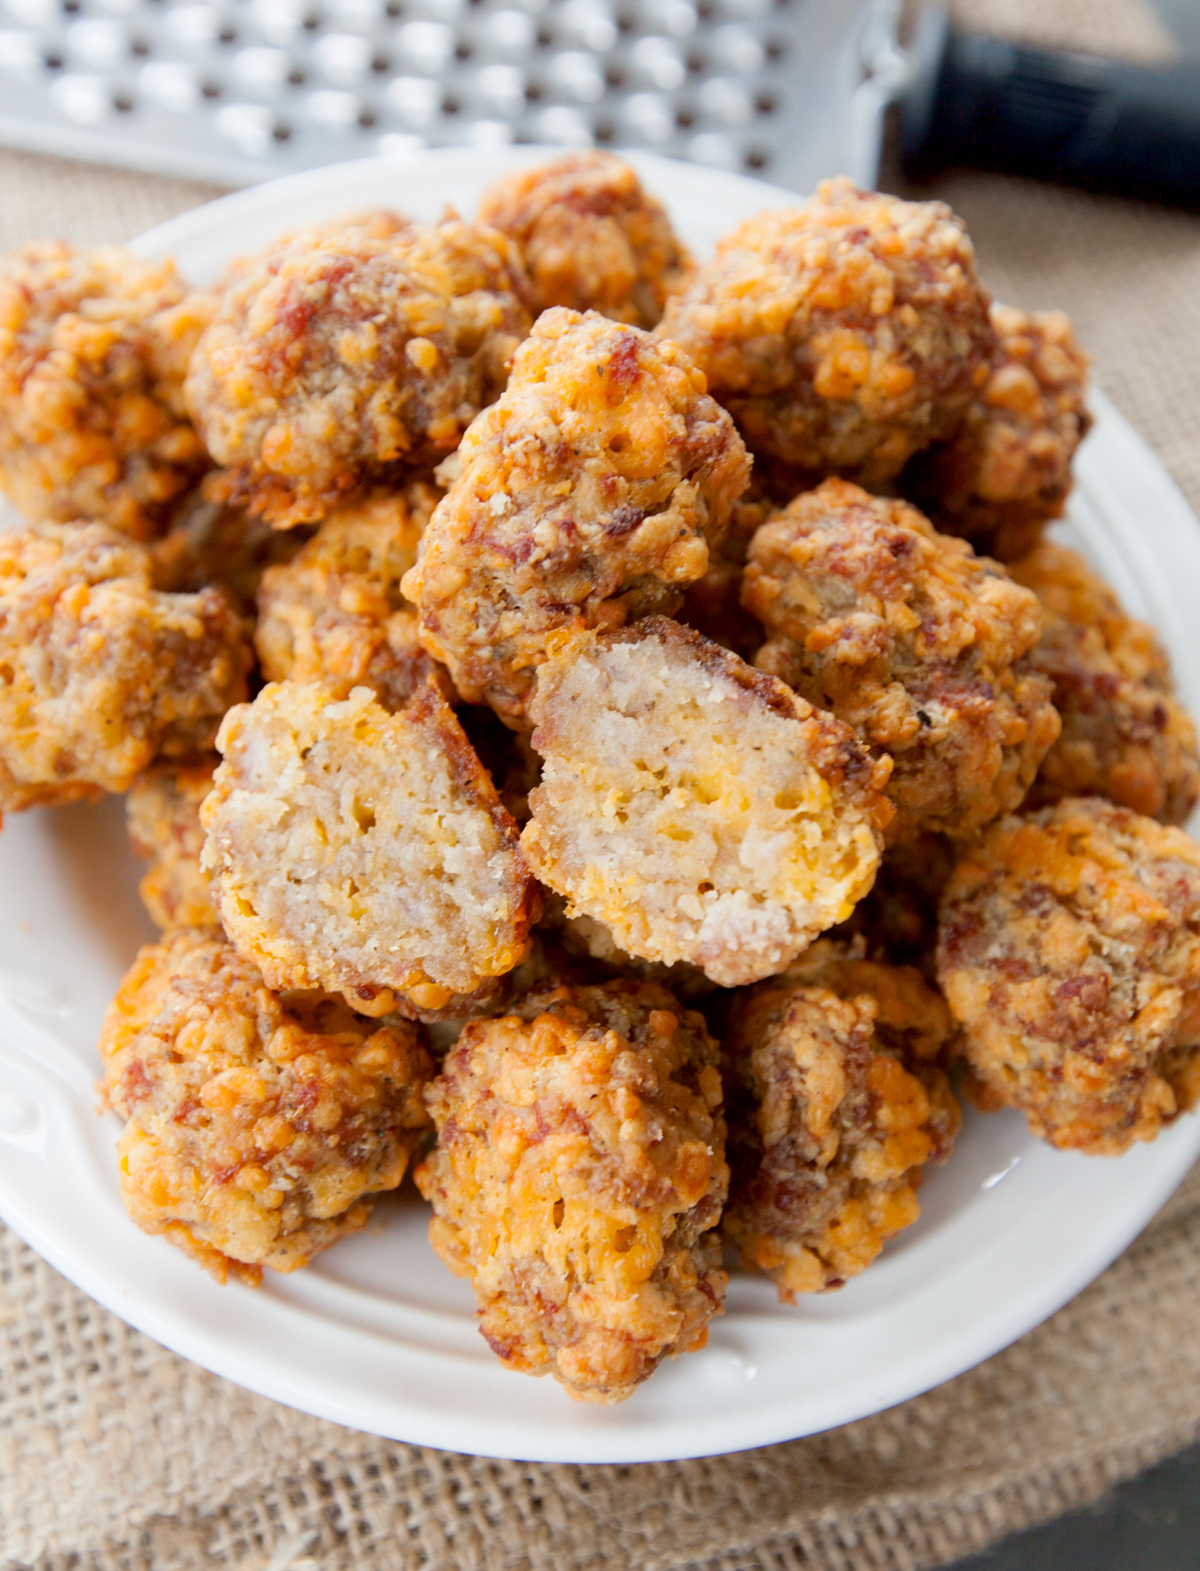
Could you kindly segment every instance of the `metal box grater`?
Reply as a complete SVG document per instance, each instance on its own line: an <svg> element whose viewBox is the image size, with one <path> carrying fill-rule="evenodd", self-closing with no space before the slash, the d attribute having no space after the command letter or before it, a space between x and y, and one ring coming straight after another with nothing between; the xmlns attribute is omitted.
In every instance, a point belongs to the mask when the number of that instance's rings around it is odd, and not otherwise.
<svg viewBox="0 0 1200 1571"><path fill-rule="evenodd" d="M866 185L875 179L880 118L890 82L901 67L894 40L897 0L0 0L0 143L239 186L350 158L381 154L402 159L427 146L516 143L648 149L724 169L745 170L802 191L825 175L845 171Z"/></svg>

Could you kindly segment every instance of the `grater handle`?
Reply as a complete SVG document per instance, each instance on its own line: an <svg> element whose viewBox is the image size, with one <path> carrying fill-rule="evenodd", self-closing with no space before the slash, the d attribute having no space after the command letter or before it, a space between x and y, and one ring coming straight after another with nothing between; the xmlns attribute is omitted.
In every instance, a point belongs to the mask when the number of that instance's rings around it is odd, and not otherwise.
<svg viewBox="0 0 1200 1571"><path fill-rule="evenodd" d="M1200 207L1200 61L1150 67L1095 56L1033 48L991 37L954 31L941 10L924 13L914 42L912 77L901 99L901 147L905 173L918 180L948 166L973 166L1188 207Z"/></svg>

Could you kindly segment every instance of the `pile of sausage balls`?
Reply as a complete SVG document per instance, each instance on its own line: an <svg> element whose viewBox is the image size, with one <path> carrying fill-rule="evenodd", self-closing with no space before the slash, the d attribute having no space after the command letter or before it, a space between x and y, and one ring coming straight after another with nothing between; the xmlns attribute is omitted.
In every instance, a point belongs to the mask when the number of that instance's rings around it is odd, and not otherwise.
<svg viewBox="0 0 1200 1571"><path fill-rule="evenodd" d="M811 199L751 218L695 262L630 167L590 152L508 175L486 193L477 218L418 223L381 211L323 224L235 262L212 292L119 247L23 246L0 263L0 484L26 522L0 535L0 806L9 813L124 791L145 903L162 936L138 955L109 1010L99 1043L128 1213L222 1278L296 1269L367 1220L373 1197L414 1178L438 1256L475 1288L481 1333L509 1369L554 1376L579 1400L621 1402L667 1357L702 1347L733 1268L768 1273L783 1299L840 1288L916 1217L923 1172L952 1155L963 1093L982 1109L1016 1108L1052 1146L1109 1156L1150 1138L1200 1098L1200 847L1180 829L1200 791L1197 741L1158 640L1079 557L1043 536L1070 493L1072 455L1087 431L1086 363L1065 316L996 306L976 274L970 239L951 210L826 182Z"/></svg>

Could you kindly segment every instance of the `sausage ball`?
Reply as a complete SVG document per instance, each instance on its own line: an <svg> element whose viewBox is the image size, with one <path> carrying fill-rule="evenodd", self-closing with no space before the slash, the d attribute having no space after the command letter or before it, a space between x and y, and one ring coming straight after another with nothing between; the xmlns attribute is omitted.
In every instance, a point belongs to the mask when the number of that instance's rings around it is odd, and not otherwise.
<svg viewBox="0 0 1200 1571"><path fill-rule="evenodd" d="M543 757L542 783L530 793L531 820L522 833L522 846L537 877L568 900L568 915L585 914L609 929L619 948L643 959L671 964L689 960L721 986L735 986L778 973L821 931L846 917L874 880L889 808L881 793L891 765L870 759L849 728L698 634L664 618L650 618L614 634L562 636L553 658L542 667L534 705L534 747Z"/></svg>
<svg viewBox="0 0 1200 1571"><path fill-rule="evenodd" d="M322 682L337 698L345 698L354 686L369 686L386 709L400 709L432 674L450 700L455 696L446 671L424 649L418 637L417 613L400 592L401 577L416 561L417 545L439 495L432 486L418 482L401 492L381 492L335 507L291 562L267 568L259 589L255 644L263 674L270 681Z"/></svg>
<svg viewBox="0 0 1200 1571"><path fill-rule="evenodd" d="M895 765L887 789L896 811L888 836L900 841L924 829L964 836L1019 805L1060 728L1049 683L1026 658L1042 632L1037 596L1015 584L997 563L977 558L965 542L939 535L918 512L903 502L870 497L856 486L834 479L801 496L756 532L743 584L743 602L770 635L754 662L850 725L875 753L891 755Z"/></svg>
<svg viewBox="0 0 1200 1571"><path fill-rule="evenodd" d="M1086 404L1088 359L1077 346L1069 318L1062 312L1028 313L994 304L990 316L998 338L986 382L968 408L963 424L951 440L915 457L901 481L901 489L929 512L940 531L967 538L978 552L1009 562L1033 549L1047 521L1061 516L1072 484L1071 458L1093 423Z"/></svg>
<svg viewBox="0 0 1200 1571"><path fill-rule="evenodd" d="M208 458L184 407L183 380L188 357L214 310L213 297L191 293L170 262L149 262L115 245L83 252L66 243L43 241L21 247L0 260L0 487L25 517L33 521L97 520L140 541L152 538L164 524L171 505L208 466Z"/></svg>
<svg viewBox="0 0 1200 1571"><path fill-rule="evenodd" d="M480 205L480 221L506 234L518 245L532 284L534 316L551 306L597 311L609 318L649 329L657 325L668 295L681 285L689 260L661 203L644 191L633 167L611 154L599 150L568 154L547 164L505 175L486 191Z"/></svg>
<svg viewBox="0 0 1200 1571"><path fill-rule="evenodd" d="M296 236L236 272L190 361L186 390L189 408L214 460L226 469L213 498L245 502L279 528L322 518L332 504L361 485L394 483L452 451L475 414L503 391L511 356L530 326L521 267L504 235L450 217L435 226L410 226L388 237L357 226Z"/></svg>
<svg viewBox="0 0 1200 1571"><path fill-rule="evenodd" d="M55 804L125 789L159 755L184 758L210 748L224 712L245 697L252 658L236 610L219 589L192 594L163 593L151 587L151 558L146 548L103 526L44 524L0 534L0 809Z"/></svg>
<svg viewBox="0 0 1200 1571"><path fill-rule="evenodd" d="M938 966L942 990L963 1030L961 1048L987 1106L1014 1106L1025 1115L1033 1132L1058 1147L1105 1155L1120 1153L1136 1140L1149 1140L1200 1097L1200 846L1185 833L1096 798L1068 799L1025 818L1009 817L994 825L964 854L942 900Z"/></svg>
<svg viewBox="0 0 1200 1571"><path fill-rule="evenodd" d="M624 1401L664 1358L704 1347L710 1318L721 1312L726 1281L715 1231L727 1189L718 1053L700 1015L683 1010L668 991L653 984L616 982L597 987L562 987L525 996L504 1019L468 1023L426 1096L439 1143L413 1175L434 1210L430 1241L451 1270L473 1282L483 1337L509 1368L536 1375L552 1373L576 1399L608 1404Z"/></svg>
<svg viewBox="0 0 1200 1571"><path fill-rule="evenodd" d="M782 1301L839 1287L872 1264L888 1239L916 1220L921 1211L915 1194L926 1166L949 1157L961 1122L959 1108L935 1059L951 1032L946 1004L915 970L868 962L828 941L821 941L780 979L762 984L736 997L725 1052L730 1124L730 1196L721 1227L746 1260L771 1275Z"/></svg>
<svg viewBox="0 0 1200 1571"><path fill-rule="evenodd" d="M955 432L986 376L996 337L988 317L989 296L975 276L973 248L960 222L942 202L914 203L856 189L847 179L822 182L813 198L798 207L762 212L719 241L713 260L696 268L668 303L658 334L679 344L706 374L711 394L730 410L753 453L791 466L814 480L832 473L876 487L895 479L913 453Z"/></svg>
<svg viewBox="0 0 1200 1571"><path fill-rule="evenodd" d="M200 864L204 835L199 809L212 787L213 773L220 759L215 755L198 762L156 765L136 778L125 801L132 850L151 864L139 885L140 896L153 921L164 931L179 927L220 927L220 920L212 899L208 875Z"/></svg>
<svg viewBox="0 0 1200 1571"><path fill-rule="evenodd" d="M1036 668L1053 683L1053 700L1062 720L1062 733L1044 760L1029 796L1029 806L1040 806L1070 796L1097 795L1167 823L1184 823L1195 807L1200 790L1200 766L1195 725L1175 693L1168 657L1152 627L1126 616L1113 590L1074 552L1045 540L1030 555L1011 565L1012 576L1037 594L1043 609L1044 631L1031 657Z"/></svg>
<svg viewBox="0 0 1200 1571"><path fill-rule="evenodd" d="M428 683L399 714L388 714L363 687L340 702L318 684L271 684L227 716L216 742L224 757L201 813L207 836L201 863L211 876L215 901L231 941L261 968L270 986L339 990L361 1014L385 1015L403 994L418 1008L435 1011L511 970L524 957L538 899L518 844L517 829L437 687Z"/></svg>
<svg viewBox="0 0 1200 1571"><path fill-rule="evenodd" d="M918 968L927 981L935 981L939 904L956 865L961 847L947 836L926 832L911 840L892 845L885 851L875 883L844 924L829 936L833 938L862 939L868 959Z"/></svg>
<svg viewBox="0 0 1200 1571"><path fill-rule="evenodd" d="M550 636L565 629L611 629L641 615L678 609L686 585L702 577L748 477L749 460L728 416L704 393L704 379L674 346L599 316L556 309L544 313L516 357L507 392L472 425L460 449L461 470L425 532L417 566L404 578L404 593L420 607L422 637L429 651L449 667L456 686L469 703L489 703L508 724L528 728L527 709Z"/></svg>
<svg viewBox="0 0 1200 1571"><path fill-rule="evenodd" d="M421 1095L435 1068L412 1023L380 1024L357 1017L341 1000L318 993L274 993L217 930L179 929L141 951L105 1016L99 1042L107 1102L127 1123L118 1143L122 1196L131 1218L147 1233L162 1235L224 1281L228 1274L257 1283L263 1266L288 1273L367 1221L372 1194L397 1188L429 1122Z"/></svg>

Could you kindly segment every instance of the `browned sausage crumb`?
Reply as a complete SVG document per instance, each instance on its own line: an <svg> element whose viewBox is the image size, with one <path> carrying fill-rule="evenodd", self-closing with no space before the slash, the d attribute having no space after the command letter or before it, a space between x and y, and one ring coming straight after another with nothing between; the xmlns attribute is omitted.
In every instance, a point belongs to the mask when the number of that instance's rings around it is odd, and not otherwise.
<svg viewBox="0 0 1200 1571"><path fill-rule="evenodd" d="M608 927L621 949L652 962L691 961L721 986L737 985L777 973L822 930L845 918L874 880L888 807L880 792L890 768L886 760L872 761L847 727L699 635L664 618L649 618L615 634L561 635L554 657L542 666L533 710L535 747L544 759L541 785L529 795L532 814L521 841L537 877L568 899L570 916L581 912Z"/></svg>
<svg viewBox="0 0 1200 1571"><path fill-rule="evenodd" d="M936 1058L951 1031L945 1003L915 970L868 962L828 941L821 941L782 977L737 996L725 1055L729 1097L731 1186L722 1228L750 1263L770 1274L783 1301L841 1286L872 1263L889 1238L920 1216L916 1192L924 1167L949 1157L962 1118Z"/></svg>
<svg viewBox="0 0 1200 1571"><path fill-rule="evenodd" d="M1072 484L1071 461L1092 422L1086 403L1088 360L1076 343L1069 318L1061 312L1030 313L995 305L990 313L998 338L987 380L968 409L961 428L951 440L915 457L901 482L903 491L924 506L942 532L966 537L978 551L1009 563L1032 549L1047 521L1061 516Z"/></svg>
<svg viewBox="0 0 1200 1571"><path fill-rule="evenodd" d="M208 458L184 408L182 388L187 358L215 308L212 296L191 293L169 261L152 263L114 245L83 252L63 242L40 241L10 252L0 263L0 485L25 517L33 521L95 520L140 540L152 538L163 526L171 505L208 466Z"/></svg>
<svg viewBox="0 0 1200 1571"><path fill-rule="evenodd" d="M897 810L888 837L900 841L925 828L962 837L1020 804L1060 727L1050 699L1050 684L1026 658L1040 636L1042 619L1037 599L988 559L978 559L965 542L937 534L923 516L903 502L871 497L857 487L832 479L800 497L756 532L746 569L742 599L770 634L755 661L851 726L874 752L891 755L896 765L886 789Z"/></svg>
<svg viewBox="0 0 1200 1571"><path fill-rule="evenodd" d="M151 588L151 558L146 548L103 526L42 524L0 534L0 808L16 809L93 797L102 790L123 791L156 756L186 757L211 747L224 711L244 698L252 659L238 614L222 592L213 588L189 595L164 593Z"/></svg>
<svg viewBox="0 0 1200 1571"><path fill-rule="evenodd" d="M414 1026L404 1021L382 1026L354 1015L341 1000L317 993L273 994L254 965L241 958L218 930L180 929L141 951L106 1015L99 1042L107 1101L128 1122L118 1144L123 1199L131 1217L145 1232L163 1235L224 1281L228 1274L256 1283L264 1266L287 1273L367 1222L371 1196L397 1187L429 1121L420 1095L434 1068Z"/></svg>
<svg viewBox="0 0 1200 1571"><path fill-rule="evenodd" d="M188 405L215 461L225 467L221 500L246 500L279 528L322 518L334 501L365 484L394 482L452 452L473 416L502 392L511 355L529 328L522 270L508 240L497 232L450 217L435 226L410 226L384 237L367 227L331 228L292 237L236 272L191 359L186 386Z"/></svg>
<svg viewBox="0 0 1200 1571"><path fill-rule="evenodd" d="M688 262L687 253L675 235L662 203L644 191L634 169L622 160L604 151L570 153L549 163L504 176L485 192L480 208L481 221L509 235L518 244L532 283L534 316L551 306L597 311L607 317L649 329L657 324L668 295L681 284Z"/></svg>
<svg viewBox="0 0 1200 1571"><path fill-rule="evenodd" d="M952 1011L964 1029L962 1049L971 1070L996 1104L1014 1106L1024 1113L1033 1132L1060 1148L1107 1155L1121 1152L1136 1140L1149 1140L1200 1097L1200 846L1183 832L1095 798L1065 800L1026 819L1010 817L993 826L963 855L942 902L938 976Z"/></svg>
<svg viewBox="0 0 1200 1571"><path fill-rule="evenodd" d="M207 836L203 857L223 924L238 949L260 966L270 986L339 990L361 1014L385 1015L403 994L419 1009L437 1011L513 968L524 956L537 902L513 823L437 687L430 682L399 714L388 714L363 687L340 702L318 684L268 684L253 703L230 711L216 742L224 756L202 814Z"/></svg>
<svg viewBox="0 0 1200 1571"><path fill-rule="evenodd" d="M745 450L727 415L704 392L703 378L674 346L599 316L554 309L543 314L516 357L507 391L470 428L460 450L461 470L426 530L417 567L405 577L404 592L420 606L422 636L429 650L449 667L457 688L469 702L488 702L508 723L521 727L549 637L563 628L612 628L646 613L677 610L686 585L706 572L710 545L720 542L749 471Z"/></svg>
<svg viewBox="0 0 1200 1571"><path fill-rule="evenodd" d="M205 835L200 819L200 807L212 786L213 772L220 759L215 755L198 762L157 765L137 776L125 801L130 839L134 853L151 863L139 886L139 893L153 921L164 931L179 927L220 927L220 920L212 900L208 876L199 863Z"/></svg>
<svg viewBox="0 0 1200 1571"><path fill-rule="evenodd" d="M255 644L264 677L270 681L322 682L337 698L345 698L354 686L369 686L385 709L399 709L432 675L450 701L456 697L446 669L426 652L419 640L416 609L401 595L400 580L416 559L417 545L440 493L421 481L401 492L379 492L335 507L291 562L266 569L259 590Z"/></svg>
<svg viewBox="0 0 1200 1571"><path fill-rule="evenodd" d="M762 212L719 241L712 261L697 267L669 302L658 333L679 343L706 374L711 394L730 410L752 451L795 467L813 480L834 473L873 487L895 479L912 453L954 433L986 375L996 336L988 318L989 297L975 276L973 247L959 221L942 202L916 203L858 190L846 179L822 182L815 196L798 207Z"/></svg>
<svg viewBox="0 0 1200 1571"><path fill-rule="evenodd" d="M1167 823L1184 823L1200 796L1200 766L1195 725L1175 694L1168 657L1152 627L1126 615L1111 588L1074 552L1045 540L1028 556L1011 565L1012 576L1037 594L1043 608L1044 632L1031 657L1036 668L1053 682L1053 700L1062 720L1062 733L1044 760L1030 793L1029 806L1040 806L1070 796L1097 795Z"/></svg>
<svg viewBox="0 0 1200 1571"><path fill-rule="evenodd" d="M728 1187L717 1051L700 1015L683 1010L668 991L650 984L612 983L599 987L561 988L528 995L502 1020L468 1023L426 1096L440 1142L413 1175L434 1210L430 1241L450 1269L474 1284L483 1337L509 1368L533 1374L552 1373L576 1399L609 1404L625 1400L664 1358L704 1347L710 1318L721 1311L726 1280L714 1231Z"/></svg>

